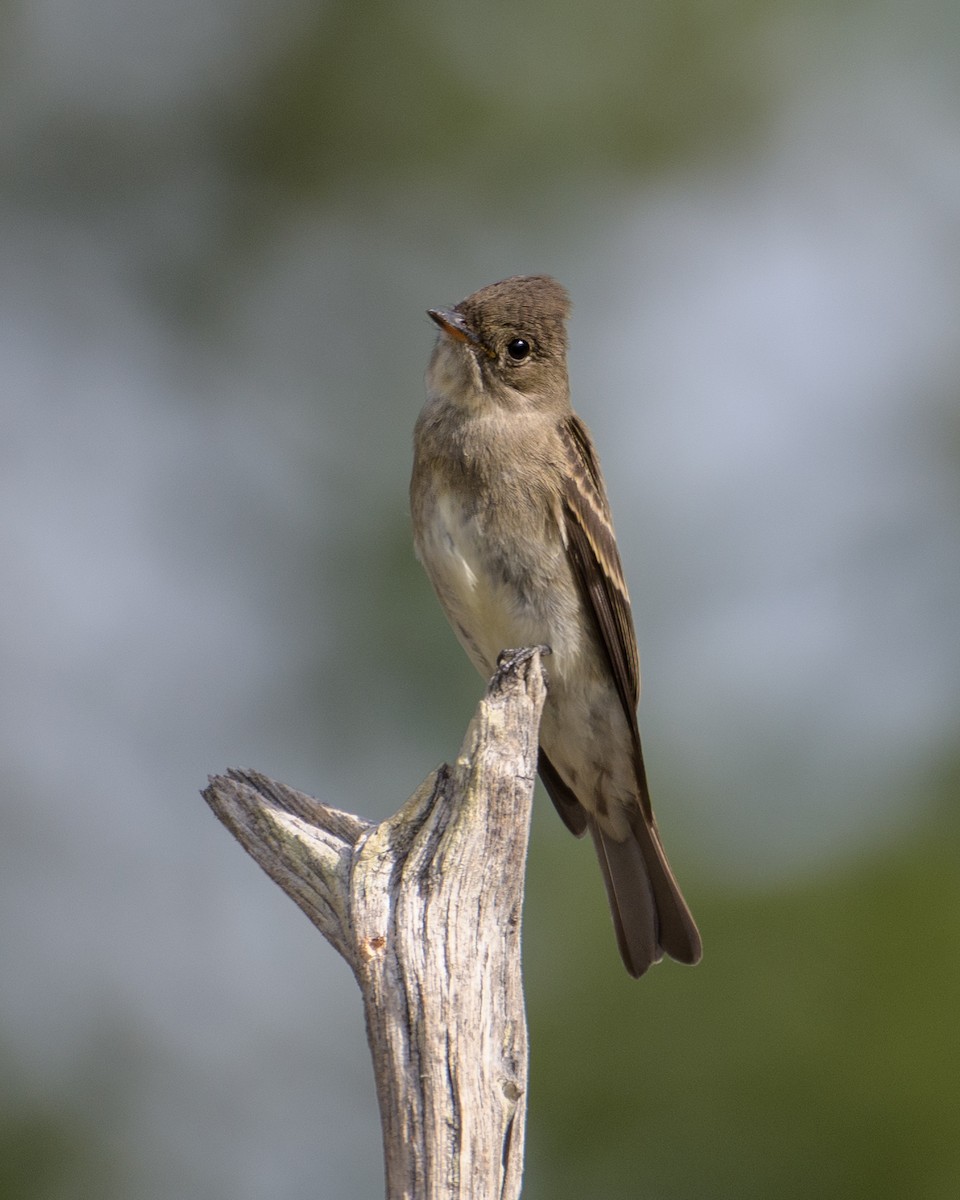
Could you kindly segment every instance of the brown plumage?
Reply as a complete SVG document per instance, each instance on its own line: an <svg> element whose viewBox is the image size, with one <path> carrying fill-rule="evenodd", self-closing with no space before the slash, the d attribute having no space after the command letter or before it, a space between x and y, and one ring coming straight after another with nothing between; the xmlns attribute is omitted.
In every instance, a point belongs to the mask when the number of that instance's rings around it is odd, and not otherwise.
<svg viewBox="0 0 960 1200"><path fill-rule="evenodd" d="M664 953L689 964L701 958L700 937L665 857L651 808L636 717L639 694L639 662L631 612L600 468L587 429L571 409L566 364L567 293L549 276L514 277L480 290L450 310L430 310L441 331L427 374L428 398L416 426L411 500L416 549L456 634L479 671L489 677L502 648L547 643L553 652L545 662L550 686L541 724L540 775L563 821L579 837L589 829L600 861L623 961L631 975L639 976Z"/></svg>

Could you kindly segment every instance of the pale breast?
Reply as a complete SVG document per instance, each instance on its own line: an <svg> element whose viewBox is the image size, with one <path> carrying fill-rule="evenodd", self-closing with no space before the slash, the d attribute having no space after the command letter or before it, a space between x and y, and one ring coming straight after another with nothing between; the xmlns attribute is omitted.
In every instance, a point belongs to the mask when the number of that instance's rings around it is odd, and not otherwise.
<svg viewBox="0 0 960 1200"><path fill-rule="evenodd" d="M439 490L430 497L419 532L417 550L450 622L475 665L483 674L491 674L501 649L548 643L554 652L549 672L562 674L581 652L582 623L579 599L558 530L545 536L543 528L519 526L506 535L502 518L466 505L452 490Z"/></svg>

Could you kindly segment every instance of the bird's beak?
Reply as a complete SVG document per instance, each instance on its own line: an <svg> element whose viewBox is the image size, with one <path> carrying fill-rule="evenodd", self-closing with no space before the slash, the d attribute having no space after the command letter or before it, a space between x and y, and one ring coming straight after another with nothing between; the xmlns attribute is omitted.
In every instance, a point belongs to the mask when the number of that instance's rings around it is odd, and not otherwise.
<svg viewBox="0 0 960 1200"><path fill-rule="evenodd" d="M453 309L447 310L427 310L430 317L441 329L445 333L455 340L460 341L480 349L488 356L492 356L491 352L467 323L462 314Z"/></svg>

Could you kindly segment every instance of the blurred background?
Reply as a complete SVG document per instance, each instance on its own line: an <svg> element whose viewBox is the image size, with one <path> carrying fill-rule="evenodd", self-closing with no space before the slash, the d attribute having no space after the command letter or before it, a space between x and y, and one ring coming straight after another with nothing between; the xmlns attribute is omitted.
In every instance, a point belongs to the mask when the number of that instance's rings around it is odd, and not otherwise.
<svg viewBox="0 0 960 1200"><path fill-rule="evenodd" d="M406 495L411 435L435 331L424 312L511 273L552 272L572 291L571 372L575 403L602 452L645 665L641 724L661 830L705 938L705 961L694 971L667 962L636 985L621 969L591 848L569 838L541 793L533 832L525 921L532 1069L525 1196L530 1200L956 1196L960 1178L960 817L960 337L960 8L947 0L841 3L406 3L285 0L6 0L0 21L0 1198L357 1200L382 1194L379 1125L358 994L348 969L212 817L198 794L209 772L249 765L371 819L391 814L439 761L452 759L481 690L412 556Z"/></svg>

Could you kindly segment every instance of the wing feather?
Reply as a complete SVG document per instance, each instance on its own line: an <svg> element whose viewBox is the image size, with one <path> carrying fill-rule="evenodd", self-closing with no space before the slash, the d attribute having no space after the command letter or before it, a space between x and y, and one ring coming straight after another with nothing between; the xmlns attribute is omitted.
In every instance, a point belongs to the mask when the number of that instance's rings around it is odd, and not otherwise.
<svg viewBox="0 0 960 1200"><path fill-rule="evenodd" d="M639 657L630 603L599 463L586 427L575 414L571 414L560 426L561 439L568 457L563 501L565 522L564 531L572 564L610 665L621 704L633 738L641 805L647 819L653 821L641 750L636 711L640 690Z"/></svg>

